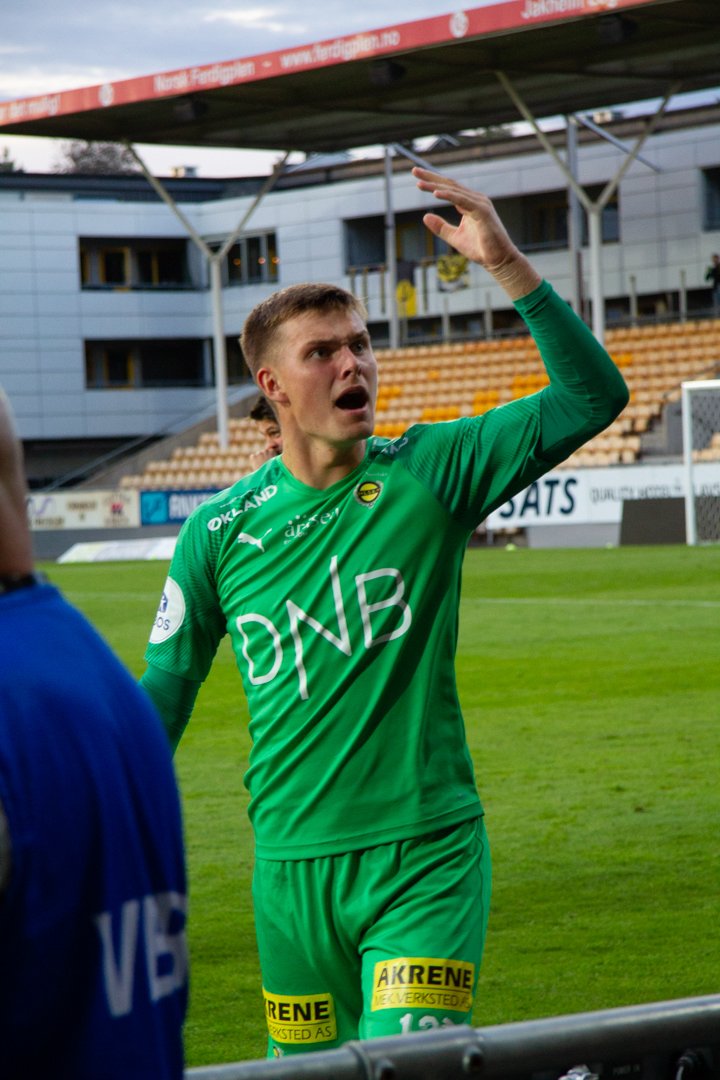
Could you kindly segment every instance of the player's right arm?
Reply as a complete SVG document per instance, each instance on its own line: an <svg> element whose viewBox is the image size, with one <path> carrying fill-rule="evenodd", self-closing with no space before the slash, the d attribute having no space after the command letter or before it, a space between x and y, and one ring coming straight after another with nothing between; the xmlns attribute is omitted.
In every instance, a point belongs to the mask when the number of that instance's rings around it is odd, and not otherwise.
<svg viewBox="0 0 720 1080"><path fill-rule="evenodd" d="M174 753L191 716L197 695L202 684L200 681L184 679L150 663L140 680L140 684L150 697L159 714Z"/></svg>
<svg viewBox="0 0 720 1080"><path fill-rule="evenodd" d="M196 512L188 519L179 535L145 654L148 666L140 681L156 707L174 752L190 719L200 687L208 674L220 641L226 630L216 590L214 565L216 552L212 534L207 528L205 515Z"/></svg>

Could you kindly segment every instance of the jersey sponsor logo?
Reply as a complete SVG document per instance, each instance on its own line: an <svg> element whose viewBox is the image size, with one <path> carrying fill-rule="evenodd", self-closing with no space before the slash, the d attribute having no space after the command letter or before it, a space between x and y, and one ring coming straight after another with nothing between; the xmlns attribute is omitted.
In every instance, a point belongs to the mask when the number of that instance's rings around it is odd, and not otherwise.
<svg viewBox="0 0 720 1080"><path fill-rule="evenodd" d="M381 481L368 480L364 480L354 489L353 493L356 500L361 505L368 507L374 506L381 494L383 489L383 485Z"/></svg>
<svg viewBox="0 0 720 1080"><path fill-rule="evenodd" d="M297 515L292 519L288 521L284 533L284 543L287 544L302 537L312 530L320 526L326 526L338 518L341 507L337 506L320 514L308 515Z"/></svg>
<svg viewBox="0 0 720 1080"><path fill-rule="evenodd" d="M267 1026L271 1039L279 1043L300 1043L307 1045L329 1042L337 1039L337 1027L333 997L329 994L303 995L273 995L263 988Z"/></svg>
<svg viewBox="0 0 720 1080"><path fill-rule="evenodd" d="M404 957L377 962L374 969L371 1008L375 1010L406 1007L419 1008L441 1008L466 1013L472 1009L475 967L473 963L441 958Z"/></svg>
<svg viewBox="0 0 720 1080"><path fill-rule="evenodd" d="M412 610L404 598L405 583L399 570L390 566L355 575L354 585L362 623L364 647L368 649L403 636L412 624ZM307 700L310 696L307 676L302 628L307 627L349 658L353 652L346 612L346 603L340 579L337 556L332 556L329 569L331 589L337 625L337 632L321 623L290 598L285 603L289 634L293 647L300 699ZM259 613L248 613L236 618L236 626L242 638L242 653L247 663L247 675L253 685L268 684L276 678L283 662L285 651L281 630L266 615ZM286 630L285 647L289 644Z"/></svg>
<svg viewBox="0 0 720 1080"><path fill-rule="evenodd" d="M231 501L236 504L229 509L211 518L207 523L207 530L215 532L225 526L229 525L241 515L249 510L259 508L277 493L277 488L274 484L259 491L246 492L236 497Z"/></svg>
<svg viewBox="0 0 720 1080"><path fill-rule="evenodd" d="M237 543L241 543L256 547L262 552L264 552L263 540L273 530L270 528L259 538L245 532L239 532L237 539Z"/></svg>
<svg viewBox="0 0 720 1080"><path fill-rule="evenodd" d="M169 576L165 584L149 640L151 644L158 644L165 641L178 631L184 620L186 607L183 593L181 587Z"/></svg>
<svg viewBox="0 0 720 1080"><path fill-rule="evenodd" d="M114 1017L126 1016L133 1011L135 990L138 984L138 975L146 984L150 1001L154 1003L180 989L186 984L188 976L188 957L185 927L187 904L186 896L173 890L125 901L118 910L108 910L97 915L94 920L101 942L103 982L109 1012Z"/></svg>

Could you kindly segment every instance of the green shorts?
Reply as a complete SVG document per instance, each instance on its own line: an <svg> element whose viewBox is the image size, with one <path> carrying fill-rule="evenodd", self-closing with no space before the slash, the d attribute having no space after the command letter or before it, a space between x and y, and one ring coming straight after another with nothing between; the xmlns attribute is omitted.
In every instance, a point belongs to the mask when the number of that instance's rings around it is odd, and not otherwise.
<svg viewBox="0 0 720 1080"><path fill-rule="evenodd" d="M429 835L344 854L297 861L257 860L253 884L256 926L269 1035L269 1057L332 1048L352 1039L398 1034L446 1025L470 1022L487 925L491 884L490 853L482 817Z"/></svg>

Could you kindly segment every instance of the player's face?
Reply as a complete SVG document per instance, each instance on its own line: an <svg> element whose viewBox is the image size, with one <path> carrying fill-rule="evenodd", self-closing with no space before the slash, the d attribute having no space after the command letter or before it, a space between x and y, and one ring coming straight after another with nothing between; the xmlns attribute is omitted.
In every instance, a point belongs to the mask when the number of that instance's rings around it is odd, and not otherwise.
<svg viewBox="0 0 720 1080"><path fill-rule="evenodd" d="M275 377L282 407L282 426L287 414L297 428L307 436L338 446L350 446L370 436L373 430L377 380L377 366L366 325L360 315L354 312L339 309L319 312L307 312L288 321L278 329L273 349Z"/></svg>

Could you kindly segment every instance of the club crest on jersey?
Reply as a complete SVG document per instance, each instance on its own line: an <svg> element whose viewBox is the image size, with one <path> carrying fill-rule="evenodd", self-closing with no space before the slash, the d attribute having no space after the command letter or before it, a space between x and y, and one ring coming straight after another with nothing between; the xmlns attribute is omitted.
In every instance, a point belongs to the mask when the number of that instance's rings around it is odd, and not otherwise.
<svg viewBox="0 0 720 1080"><path fill-rule="evenodd" d="M356 500L360 504L369 508L375 505L379 498L383 489L383 485L380 481L368 480L364 480L355 488L353 493Z"/></svg>

